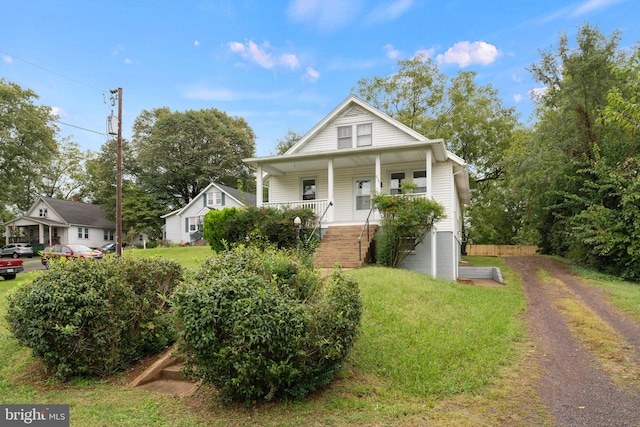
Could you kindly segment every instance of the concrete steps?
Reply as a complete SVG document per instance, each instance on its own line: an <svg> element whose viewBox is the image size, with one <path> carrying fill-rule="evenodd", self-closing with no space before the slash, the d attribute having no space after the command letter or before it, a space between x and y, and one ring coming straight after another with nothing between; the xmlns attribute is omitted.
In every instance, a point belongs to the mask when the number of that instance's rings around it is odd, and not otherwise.
<svg viewBox="0 0 640 427"><path fill-rule="evenodd" d="M377 225L369 225L369 234L370 240L367 242L366 233L366 229L362 239L362 260L359 259L359 254L358 239L362 230L362 225L354 226L330 226L323 237L314 255L314 263L316 268L332 268L337 262L343 268L361 268L364 264L364 258L369 249L370 244L377 230Z"/></svg>
<svg viewBox="0 0 640 427"><path fill-rule="evenodd" d="M173 356L174 349L167 349L155 363L148 368L131 383L130 386L139 388L150 391L188 396L192 395L197 388L198 384L184 378L180 372L182 367L181 361Z"/></svg>

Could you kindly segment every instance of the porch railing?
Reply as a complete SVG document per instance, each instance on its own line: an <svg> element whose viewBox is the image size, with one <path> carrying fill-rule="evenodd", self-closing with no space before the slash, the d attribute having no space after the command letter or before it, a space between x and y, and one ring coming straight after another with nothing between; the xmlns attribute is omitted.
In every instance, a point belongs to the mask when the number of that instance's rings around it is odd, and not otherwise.
<svg viewBox="0 0 640 427"><path fill-rule="evenodd" d="M317 199L313 200L305 200L282 202L277 203L273 202L267 202L262 204L263 207L276 208L287 208L291 209L304 208L311 209L317 217L321 217L328 208L330 203L328 199Z"/></svg>
<svg viewBox="0 0 640 427"><path fill-rule="evenodd" d="M311 240L315 235L315 234L319 229L320 231L319 235L317 240L321 240L321 224L323 219L327 213L329 208L334 205L333 204L330 200L326 208L322 214L319 218L314 228L310 234L306 242L307 246L309 244Z"/></svg>
<svg viewBox="0 0 640 427"><path fill-rule="evenodd" d="M358 239L359 259L359 261L362 261L362 238L365 230L366 228L367 236L367 241L370 241L370 235L369 226L370 218L372 213L376 206L372 204L372 205L366 219Z"/></svg>

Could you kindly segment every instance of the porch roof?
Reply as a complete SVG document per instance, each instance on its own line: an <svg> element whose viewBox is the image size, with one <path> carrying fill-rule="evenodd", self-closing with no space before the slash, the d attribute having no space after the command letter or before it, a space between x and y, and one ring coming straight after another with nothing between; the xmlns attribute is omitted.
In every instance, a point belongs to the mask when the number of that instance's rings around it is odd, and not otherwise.
<svg viewBox="0 0 640 427"><path fill-rule="evenodd" d="M327 169L327 160L334 159L334 168L339 169L375 165L376 157L380 155L382 164L395 164L420 161L426 161L426 152L430 147L436 161L447 161L448 153L442 139L419 141L396 146L362 147L323 152L304 153L300 154L296 153L276 156L243 159L244 162L255 169L261 165L264 172L273 175L284 175L288 173L313 170Z"/></svg>

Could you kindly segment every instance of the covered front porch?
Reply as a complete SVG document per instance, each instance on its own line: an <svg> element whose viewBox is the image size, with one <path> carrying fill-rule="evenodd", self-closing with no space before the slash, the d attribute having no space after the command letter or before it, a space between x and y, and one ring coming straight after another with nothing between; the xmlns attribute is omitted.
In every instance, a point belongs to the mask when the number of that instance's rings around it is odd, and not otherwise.
<svg viewBox="0 0 640 427"><path fill-rule="evenodd" d="M244 161L256 171L257 188L256 192L257 206L282 207L306 207L314 211L318 217L323 217L323 224L363 224L370 214L371 198L376 192L400 193L402 182L416 182L417 187L416 192L422 197L433 198L433 168L435 163L447 161L447 153L442 140L431 140L390 147L373 147L341 150L323 153L297 153L280 156L247 159ZM379 217L375 211L369 220L379 222ZM264 188L268 188L268 201L265 197Z"/></svg>
<svg viewBox="0 0 640 427"><path fill-rule="evenodd" d="M5 223L5 244L14 243L28 243L35 247L40 246L49 246L63 242L69 227L63 223L39 218L21 217Z"/></svg>

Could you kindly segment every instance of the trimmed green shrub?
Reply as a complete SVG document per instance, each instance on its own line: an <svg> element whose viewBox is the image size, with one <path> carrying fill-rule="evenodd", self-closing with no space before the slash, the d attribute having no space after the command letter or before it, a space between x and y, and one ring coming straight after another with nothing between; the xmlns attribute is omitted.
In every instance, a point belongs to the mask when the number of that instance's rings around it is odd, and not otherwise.
<svg viewBox="0 0 640 427"><path fill-rule="evenodd" d="M315 224L315 215L310 209L302 208L292 209L284 208L280 209L248 207L244 210L231 207L220 210L211 210L204 217L203 238L208 241L213 250L222 251L235 244L241 244L261 247L274 245L280 248L293 248L296 244L296 232L293 222L295 217L299 217L302 222L300 236L301 242L306 241Z"/></svg>
<svg viewBox="0 0 640 427"><path fill-rule="evenodd" d="M362 311L357 283L337 270L323 282L309 264L303 262L292 252L269 249L263 252L247 247L239 247L209 257L192 277L185 280L175 291L172 298L182 330L181 351L190 367L188 374L195 380L203 379L216 387L222 399L251 403L261 399L269 400L277 396L298 399L330 382L345 360L356 339Z"/></svg>
<svg viewBox="0 0 640 427"><path fill-rule="evenodd" d="M167 299L183 276L182 268L177 262L159 259L136 259L109 257L99 261L78 259L71 261L54 262L51 269L43 272L32 282L18 289L10 295L7 319L12 332L21 344L31 348L34 356L40 358L61 380L76 376L104 376L122 370L144 355L158 352L176 340L176 334Z"/></svg>

